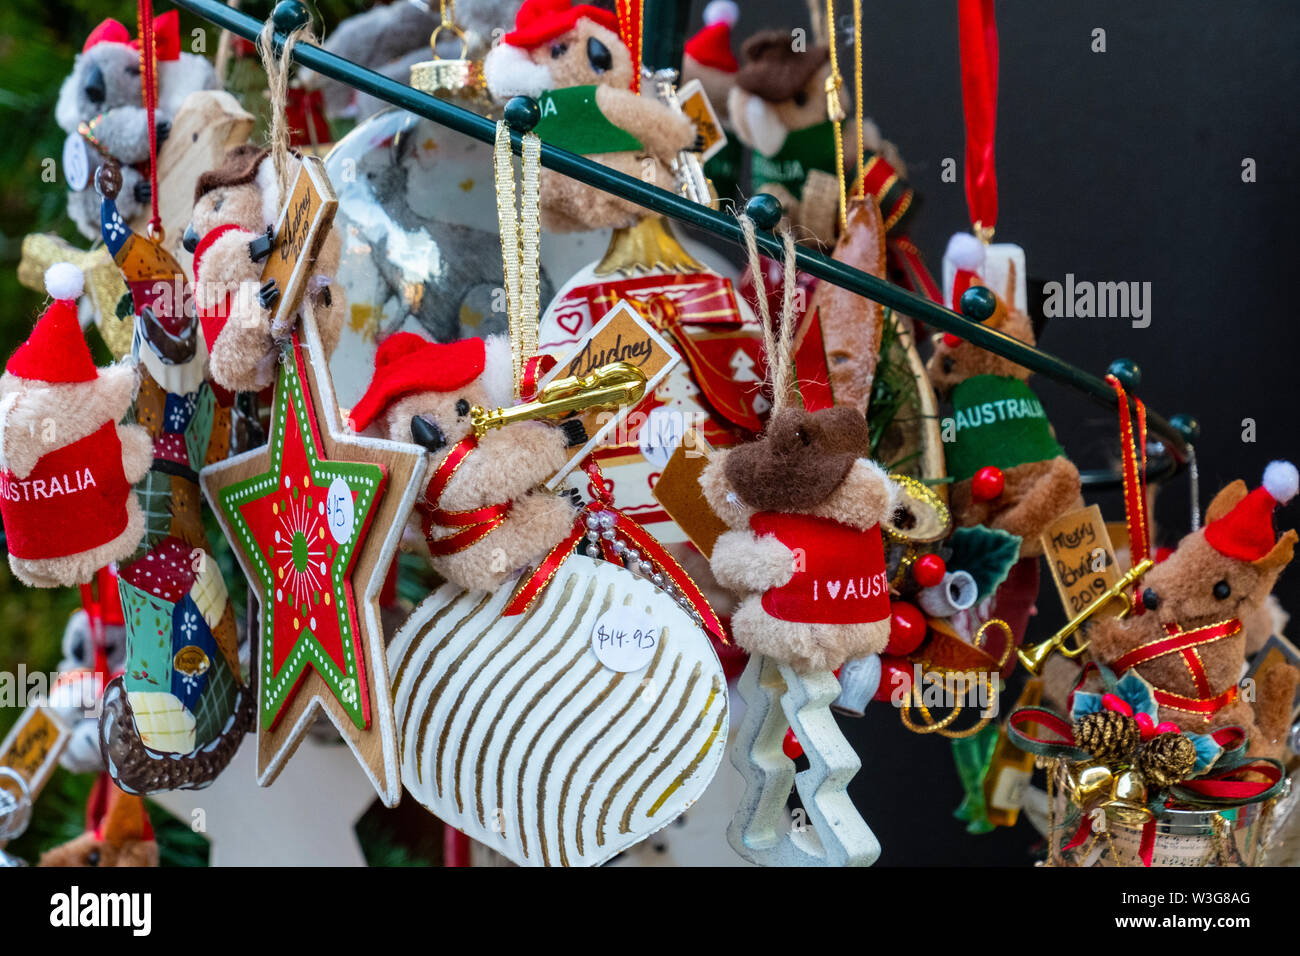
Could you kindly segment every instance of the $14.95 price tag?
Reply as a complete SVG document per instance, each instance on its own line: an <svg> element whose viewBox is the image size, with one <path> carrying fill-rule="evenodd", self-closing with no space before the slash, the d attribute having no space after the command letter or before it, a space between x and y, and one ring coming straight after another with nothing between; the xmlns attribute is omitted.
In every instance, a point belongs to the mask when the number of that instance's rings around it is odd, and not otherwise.
<svg viewBox="0 0 1300 956"><path fill-rule="evenodd" d="M653 658L660 639L660 629L651 618L642 611L626 606L614 607L600 616L594 627L591 636L592 649L601 663L610 669L621 672L637 671L647 666Z"/></svg>

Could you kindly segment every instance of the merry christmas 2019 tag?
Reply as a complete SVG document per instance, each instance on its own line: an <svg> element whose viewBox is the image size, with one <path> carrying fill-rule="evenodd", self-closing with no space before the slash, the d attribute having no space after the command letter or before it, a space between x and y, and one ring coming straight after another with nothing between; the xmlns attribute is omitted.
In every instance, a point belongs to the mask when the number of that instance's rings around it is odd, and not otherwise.
<svg viewBox="0 0 1300 956"><path fill-rule="evenodd" d="M720 120L699 79L692 79L678 90L678 97L682 111L693 123L703 142L703 147L700 156L702 162L707 161L727 146L728 140Z"/></svg>
<svg viewBox="0 0 1300 956"><path fill-rule="evenodd" d="M1099 507L1092 506L1063 515L1044 530L1040 537L1046 558L1063 604L1068 614L1073 618L1085 610L1120 578L1114 549Z"/></svg>
<svg viewBox="0 0 1300 956"><path fill-rule="evenodd" d="M279 334L288 329L291 324L311 269L337 208L337 198L320 159L309 155L304 157L274 231L274 244L264 266L261 278L263 284L273 279L282 292L272 311L271 326L273 333Z"/></svg>

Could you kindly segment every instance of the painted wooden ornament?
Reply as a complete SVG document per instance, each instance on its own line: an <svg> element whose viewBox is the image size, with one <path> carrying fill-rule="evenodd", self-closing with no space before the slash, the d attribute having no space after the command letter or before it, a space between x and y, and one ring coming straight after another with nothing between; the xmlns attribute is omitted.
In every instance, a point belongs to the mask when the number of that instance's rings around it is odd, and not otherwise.
<svg viewBox="0 0 1300 956"><path fill-rule="evenodd" d="M748 861L765 866L868 866L876 861L882 848L847 794L847 785L861 765L857 754L841 733L829 708L840 692L839 684L829 670L802 675L770 658L754 654L740 679L739 690L746 704L731 759L746 781L745 795L729 827L728 838L734 850ZM799 773L783 748L787 732L793 731L810 766ZM797 789L807 819L792 819L786 807L793 787Z"/></svg>
<svg viewBox="0 0 1300 956"><path fill-rule="evenodd" d="M510 588L489 593L444 586L421 604L394 637L388 652L401 745L402 780L408 792L440 818L520 865L597 866L668 824L698 799L718 769L727 738L727 693L723 671L706 635L677 603L649 580L620 565L574 553L565 558L548 585L521 616L501 616L511 598ZM611 646L619 632L623 647Z"/></svg>

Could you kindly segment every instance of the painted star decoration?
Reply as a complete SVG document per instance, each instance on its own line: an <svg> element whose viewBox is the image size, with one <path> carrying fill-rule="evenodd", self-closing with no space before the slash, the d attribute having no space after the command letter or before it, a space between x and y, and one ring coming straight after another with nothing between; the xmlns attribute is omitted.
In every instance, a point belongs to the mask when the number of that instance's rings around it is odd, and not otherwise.
<svg viewBox="0 0 1300 956"><path fill-rule="evenodd" d="M201 482L259 603L260 636L255 664L258 689L258 782L265 787L275 778L320 710L327 716L352 749L385 804L395 805L400 795L395 733L377 599L423 476L425 459L418 448L341 432L327 369L319 362L320 344L314 326L304 322L305 342L295 335L280 364L268 443L261 448L204 469Z"/></svg>

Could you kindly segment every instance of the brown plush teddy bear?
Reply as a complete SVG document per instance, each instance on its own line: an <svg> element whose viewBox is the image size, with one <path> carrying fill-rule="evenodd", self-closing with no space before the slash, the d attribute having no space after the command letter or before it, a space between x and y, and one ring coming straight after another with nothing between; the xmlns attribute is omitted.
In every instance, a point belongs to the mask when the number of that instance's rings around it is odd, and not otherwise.
<svg viewBox="0 0 1300 956"><path fill-rule="evenodd" d="M276 227L282 201L269 151L246 143L229 151L222 165L201 175L196 183L194 209L182 243L194 254L195 300L210 354L209 370L216 383L232 391L259 391L274 383L278 354L269 319L281 289L261 285L261 272L271 246L268 231ZM342 244L337 232L330 228L321 247L306 292L312 299L326 355L331 354L341 331L345 302L341 286L335 280ZM290 184L301 165L294 157L288 166Z"/></svg>
<svg viewBox="0 0 1300 956"><path fill-rule="evenodd" d="M9 360L0 379L0 504L11 568L20 580L37 587L73 586L91 580L98 568L131 555L144 532L144 514L131 486L147 473L153 461L152 443L143 427L118 424L130 408L138 382L136 370L126 364L97 369L79 326L75 299L81 294L83 278L77 267L61 262L46 271L46 286L54 299L26 341Z"/></svg>
<svg viewBox="0 0 1300 956"><path fill-rule="evenodd" d="M1283 754L1299 672L1284 662L1257 674L1252 703L1239 687L1246 651L1245 618L1262 606L1283 568L1292 560L1298 533L1290 529L1275 539L1273 508L1293 498L1300 483L1296 468L1288 462L1272 462L1265 470L1262 486L1248 493L1244 481L1234 481L1215 496L1206 513L1207 525L1183 538L1172 555L1147 572L1139 586L1143 612L1123 619L1097 618L1089 630L1089 655L1120 674L1131 668L1154 686L1161 719L1172 721L1186 731L1199 732L1226 726L1242 726L1248 732L1251 755L1278 758Z"/></svg>
<svg viewBox="0 0 1300 956"><path fill-rule="evenodd" d="M692 147L698 138L691 120L650 95L639 95L631 89L639 67L619 34L616 14L590 5L571 6L568 0L525 0L517 15L515 27L485 58L484 71L490 92L500 101L519 94L537 97L542 116L534 131L546 143L576 152L628 175L673 189L674 177L671 167L679 152ZM641 207L544 168L540 175L543 226L550 231L568 232L632 226L644 215Z"/></svg>
<svg viewBox="0 0 1300 956"><path fill-rule="evenodd" d="M728 97L727 112L737 137L753 150L752 189L774 195L781 203L792 224L806 228L824 243L835 240L839 196L833 123L828 116L826 82L831 74L829 47L821 45L805 48L797 46L790 31L766 30L751 36L742 47L743 64ZM903 179L907 176L897 148L882 138L875 122L863 121L863 148L881 155ZM851 118L843 124L846 175L850 175L857 159L857 121ZM848 96L841 98L847 109Z"/></svg>
<svg viewBox="0 0 1300 956"><path fill-rule="evenodd" d="M159 851L142 797L127 794L114 785L105 773L97 779L87 802L87 822L85 832L72 840L46 851L39 860L40 867L151 867L159 865Z"/></svg>
<svg viewBox="0 0 1300 956"><path fill-rule="evenodd" d="M772 657L802 672L835 669L847 660L883 651L890 631L890 608L879 521L893 510L898 489L881 468L869 459L869 439L865 417L855 409L839 406L813 412L790 406L774 412L762 437L755 442L716 452L699 479L705 498L729 529L718 537L710 559L714 575L721 584L743 595L730 623L737 643L747 651Z"/></svg>
<svg viewBox="0 0 1300 956"><path fill-rule="evenodd" d="M1044 552L1038 535L1060 515L1083 507L1079 472L1056 441L1042 406L1027 384L1029 370L988 350L945 333L934 337L934 352L926 367L938 395L949 398L953 404L952 434L944 434L946 460L950 477L949 504L958 526L983 525L1021 536L1021 557L1037 557ZM1015 267L1010 268L1005 294L997 297L996 311L983 323L1032 346L1036 339L1030 317L1014 307ZM988 466L1002 471L1003 490L992 497L972 483L977 472Z"/></svg>
<svg viewBox="0 0 1300 956"><path fill-rule="evenodd" d="M535 564L572 530L576 512L569 499L539 487L570 458L571 446L584 444L587 438L576 420L559 427L536 421L519 422L474 438L469 412L475 405L490 409L511 404L511 353L504 336L435 344L414 333L398 333L384 340L377 350L373 382L349 415L358 431L376 422L387 438L421 445L428 451L432 478L415 512L435 570L448 580L473 591L496 588L522 568Z"/></svg>

